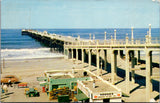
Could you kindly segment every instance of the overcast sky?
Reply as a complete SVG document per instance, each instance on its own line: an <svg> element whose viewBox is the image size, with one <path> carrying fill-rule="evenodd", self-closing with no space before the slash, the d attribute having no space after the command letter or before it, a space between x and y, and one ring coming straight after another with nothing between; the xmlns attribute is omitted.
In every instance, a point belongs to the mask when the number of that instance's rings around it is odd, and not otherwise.
<svg viewBox="0 0 160 103"><path fill-rule="evenodd" d="M158 28L159 26L159 6L157 2L153 2L152 0L2 0L1 3L1 27L4 28L129 28L133 26L133 27L138 28L148 28L148 24L151 24L153 28Z"/></svg>

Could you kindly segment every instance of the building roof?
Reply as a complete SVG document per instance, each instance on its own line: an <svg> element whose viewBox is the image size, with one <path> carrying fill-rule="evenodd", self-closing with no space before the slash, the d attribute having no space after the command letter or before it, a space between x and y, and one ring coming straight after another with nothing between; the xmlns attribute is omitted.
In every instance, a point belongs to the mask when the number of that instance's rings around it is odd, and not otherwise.
<svg viewBox="0 0 160 103"><path fill-rule="evenodd" d="M109 85L99 80L96 80L95 83L95 88L93 88L93 81L82 81L83 84L90 89L93 93L96 92L104 92L108 91L106 92L114 91L118 91L116 89Z"/></svg>

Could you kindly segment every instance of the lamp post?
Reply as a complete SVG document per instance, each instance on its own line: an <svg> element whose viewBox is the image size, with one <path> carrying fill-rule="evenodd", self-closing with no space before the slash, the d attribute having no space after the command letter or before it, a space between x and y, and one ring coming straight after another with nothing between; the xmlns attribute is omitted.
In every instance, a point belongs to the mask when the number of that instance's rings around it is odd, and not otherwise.
<svg viewBox="0 0 160 103"><path fill-rule="evenodd" d="M91 33L89 34L90 40L91 42Z"/></svg>
<svg viewBox="0 0 160 103"><path fill-rule="evenodd" d="M95 43L95 35L93 33L93 43Z"/></svg>
<svg viewBox="0 0 160 103"><path fill-rule="evenodd" d="M114 39L116 42L116 28L114 31Z"/></svg>
<svg viewBox="0 0 160 103"><path fill-rule="evenodd" d="M151 24L149 24L149 43L151 43Z"/></svg>
<svg viewBox="0 0 160 103"><path fill-rule="evenodd" d="M126 33L126 44L128 44L128 33Z"/></svg>
<svg viewBox="0 0 160 103"><path fill-rule="evenodd" d="M105 33L104 31L105 35L104 40L106 40L106 30Z"/></svg>
<svg viewBox="0 0 160 103"><path fill-rule="evenodd" d="M132 37L131 36L132 44L134 44L133 32L133 27L131 27L131 31Z"/></svg>
<svg viewBox="0 0 160 103"><path fill-rule="evenodd" d="M106 31L103 33L105 34L104 37L104 46L106 43Z"/></svg>
<svg viewBox="0 0 160 103"><path fill-rule="evenodd" d="M95 35L93 33L93 40L95 40Z"/></svg>

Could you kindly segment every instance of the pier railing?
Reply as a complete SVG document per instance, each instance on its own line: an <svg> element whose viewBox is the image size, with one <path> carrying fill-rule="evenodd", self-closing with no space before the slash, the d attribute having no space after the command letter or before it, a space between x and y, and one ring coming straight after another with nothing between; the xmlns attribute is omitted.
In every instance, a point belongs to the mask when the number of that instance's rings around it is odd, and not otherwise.
<svg viewBox="0 0 160 103"><path fill-rule="evenodd" d="M151 37L151 34L146 35L146 37L144 38L139 38L133 39L133 36L132 38L128 38L128 34L127 34L125 39L116 39L116 34L113 40L112 36L111 39L106 39L106 38L103 40L96 40L95 37L92 41L90 37L90 39L86 39L80 38L80 36L76 38L77 37L65 36L54 34L47 33L47 31L41 32L40 32L33 30L21 30L23 31L27 31L32 33L36 33L34 34L39 35L43 37L43 36L53 39L58 39L64 41L64 44L67 45L110 45L108 46L113 45L138 45L136 44L140 45L143 44L147 45L156 44L160 45L160 37Z"/></svg>
<svg viewBox="0 0 160 103"><path fill-rule="evenodd" d="M86 40L88 41L84 40L86 41L80 40L75 41L73 38L72 41L73 39L72 43L68 44L70 43L66 43L66 45L131 45L144 44L148 45L153 44L159 44L160 46L160 37L153 37L149 40L148 38L140 38L133 40L129 40L128 38L124 39L115 40L111 39L105 40Z"/></svg>

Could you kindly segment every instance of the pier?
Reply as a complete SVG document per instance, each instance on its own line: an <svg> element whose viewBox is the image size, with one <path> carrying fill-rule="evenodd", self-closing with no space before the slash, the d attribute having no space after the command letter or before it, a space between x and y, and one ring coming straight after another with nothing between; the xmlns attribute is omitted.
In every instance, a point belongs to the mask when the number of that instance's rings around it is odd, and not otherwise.
<svg viewBox="0 0 160 103"><path fill-rule="evenodd" d="M152 53L156 51L160 52L160 38L156 36L156 38L151 36L151 25L149 25L149 29L148 33L145 38L141 39L134 39L133 27L131 30L132 35L130 39L126 33L126 38L122 40L120 40L116 39L116 30L114 30L114 39L112 36L109 38L106 37L106 32L104 32L104 40L99 41L99 40L92 39L86 40L80 38L80 36L76 38L75 38L68 36L63 36L55 34L50 34L45 31L44 32L40 32L33 30L22 30L22 35L28 35L34 38L50 47L52 52L61 52L64 54L64 58L72 61L75 60L78 62L81 61L82 65L82 69L86 69L86 63L88 63L88 65L87 70L91 72L95 72L94 74L100 78L101 80L103 77L102 73L104 69L108 75L110 71L109 81L105 80L109 85L113 85L121 89L123 93L127 95L132 96L133 89L135 89L137 85L136 81L137 81L136 75L142 75L142 77L145 77L145 102L149 102L157 92L153 91L153 80L160 77L159 75L154 75L153 70L154 67L158 68L158 73L159 71L159 63L153 63L152 57ZM122 77L124 79L118 79L121 74L118 74L118 65L120 61L121 60L123 64L120 64L126 66L123 69L125 73ZM141 60L140 57L141 57L140 53L142 50L145 54L145 60ZM137 71L144 71L145 69L145 73L134 73ZM96 66L95 71L93 69L93 65Z"/></svg>

